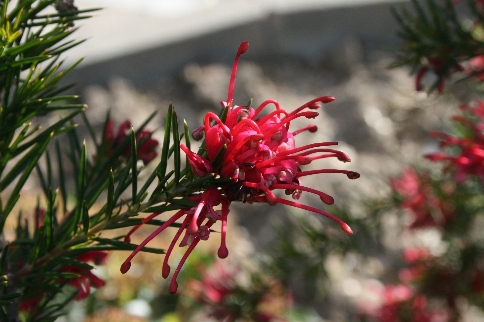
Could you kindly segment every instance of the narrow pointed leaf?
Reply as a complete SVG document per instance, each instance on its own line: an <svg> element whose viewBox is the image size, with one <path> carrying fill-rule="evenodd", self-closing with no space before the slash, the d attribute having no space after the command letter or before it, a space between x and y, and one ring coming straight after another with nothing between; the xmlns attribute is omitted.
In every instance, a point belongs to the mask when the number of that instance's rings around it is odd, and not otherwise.
<svg viewBox="0 0 484 322"><path fill-rule="evenodd" d="M60 193L62 201L62 213L65 213L67 210L67 191L65 183L65 178L63 164L62 152L61 151L59 141L56 141L56 147L57 165L58 169L59 185Z"/></svg>
<svg viewBox="0 0 484 322"><path fill-rule="evenodd" d="M167 115L165 124L163 144L161 156L161 160L158 171L159 169L160 176L159 178L160 180L165 177L167 166L168 158L168 154L170 146L170 139L173 109L173 105L170 103Z"/></svg>
<svg viewBox="0 0 484 322"><path fill-rule="evenodd" d="M130 184L131 180L129 179L130 167L124 167L114 179L118 179L118 184L115 191L114 196L114 200L118 200L121 195L126 188L128 188L129 184Z"/></svg>
<svg viewBox="0 0 484 322"><path fill-rule="evenodd" d="M108 182L107 200L106 217L105 221L109 221L112 215L113 211L116 201L114 197L114 175L112 170L110 170Z"/></svg>
<svg viewBox="0 0 484 322"><path fill-rule="evenodd" d="M121 222L112 224L105 228L108 230L124 228L131 227L142 224L151 225L157 226L158 227L164 224L165 222L166 221L153 219L147 222L143 222L143 218L130 218L126 220ZM172 227L177 227L177 228L181 227L181 223L176 223L176 222L169 226Z"/></svg>
<svg viewBox="0 0 484 322"><path fill-rule="evenodd" d="M141 198L147 191L149 187L157 176L157 172L155 171L153 171L143 185L138 193L138 198Z"/></svg>
<svg viewBox="0 0 484 322"><path fill-rule="evenodd" d="M180 178L181 164L180 151L180 140L177 115L175 111L173 111L172 124L173 143L174 155L174 165L175 175L174 180L175 186L177 186L179 182Z"/></svg>
<svg viewBox="0 0 484 322"><path fill-rule="evenodd" d="M131 128L131 133L130 137L131 143L131 160L130 158L132 177L132 204L136 204L137 202L137 180L138 176L137 167L137 147L136 136L133 128Z"/></svg>
<svg viewBox="0 0 484 322"><path fill-rule="evenodd" d="M6 218L18 200L20 196L20 191L23 186L27 180L30 176L30 174L36 165L43 152L44 152L53 135L52 133L48 140L46 140L37 149L29 154L32 154L30 162L23 170L23 172L16 184L10 195L10 197L7 202L5 211L2 215L0 219L0 231L3 230ZM2 189L0 185L0 192Z"/></svg>
<svg viewBox="0 0 484 322"><path fill-rule="evenodd" d="M153 192L150 198L150 200L152 200L156 198L162 191L166 190L165 183L171 178L174 173L174 170L171 170L166 176L162 178ZM156 172L158 177L160 178L162 176L158 173L160 172Z"/></svg>
<svg viewBox="0 0 484 322"><path fill-rule="evenodd" d="M82 217L83 233L87 235L88 231L89 231L90 225L89 210L87 204L84 199L82 206Z"/></svg>
<svg viewBox="0 0 484 322"><path fill-rule="evenodd" d="M81 116L87 129L92 141L93 141L95 145L96 151L100 148L99 147L96 140L96 135L94 130L90 122L86 116L85 112L81 113Z"/></svg>
<svg viewBox="0 0 484 322"><path fill-rule="evenodd" d="M191 148L190 135L187 121L185 119L183 120L184 128L185 140L185 144L189 150Z"/></svg>
<svg viewBox="0 0 484 322"><path fill-rule="evenodd" d="M112 239L103 238L99 237L94 237L96 238L91 238L95 241L96 241L101 244L110 245L114 246L116 249L123 250L135 250L138 245L125 242ZM165 254L165 250L163 249L159 249L147 247L143 247L140 251L158 254Z"/></svg>
<svg viewBox="0 0 484 322"><path fill-rule="evenodd" d="M84 140L81 149L81 153L79 163L79 173L77 179L77 197L76 202L75 219L74 221L76 225L81 224L83 219L84 205L85 180L86 178L86 144Z"/></svg>

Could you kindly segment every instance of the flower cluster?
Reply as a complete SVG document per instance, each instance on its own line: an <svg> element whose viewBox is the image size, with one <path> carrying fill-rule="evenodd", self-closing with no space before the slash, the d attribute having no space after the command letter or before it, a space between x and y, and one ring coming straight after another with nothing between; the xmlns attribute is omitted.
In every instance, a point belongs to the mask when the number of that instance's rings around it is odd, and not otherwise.
<svg viewBox="0 0 484 322"><path fill-rule="evenodd" d="M455 76L470 78L482 83L484 71L482 45L484 39L482 35L484 8L483 2L479 0L461 1L463 0L443 1L430 0L423 3L417 2L412 3L416 14L413 16L403 9L402 15L396 14L397 20L401 25L400 35L405 42L395 66L404 65L409 65L415 73L415 90L420 91L425 88L426 76L432 75L431 85L426 90L442 93L444 87L444 83Z"/></svg>
<svg viewBox="0 0 484 322"><path fill-rule="evenodd" d="M378 305L362 304L360 308L363 314L371 317L377 321L409 321L416 322L459 321L460 314L458 305L459 298L466 297L470 302L477 301L484 293L483 281L484 271L480 268L473 266L462 268L454 267L449 263L435 256L426 248L406 248L403 253L403 260L407 266L399 271L400 284L389 284L374 290L380 302Z"/></svg>
<svg viewBox="0 0 484 322"><path fill-rule="evenodd" d="M451 189L447 186L443 187L435 187L436 183L433 182L428 172L417 172L413 167L407 167L402 173L400 177L394 178L390 180L390 185L397 195L403 209L407 210L410 214L412 219L409 228L411 229L429 227L442 226L447 224L454 216L454 209L452 204L452 200L448 198L452 193ZM440 194L436 193L437 188L440 188Z"/></svg>
<svg viewBox="0 0 484 322"><path fill-rule="evenodd" d="M448 154L444 152L433 153L426 156L429 160L442 162L446 163L446 170L454 172L456 181L460 183L466 182L470 176L475 176L481 180L484 184L484 101L477 101L474 106L462 105L460 109L468 114L466 115L457 115L453 117L453 120L460 125L463 130L463 135L455 136L439 132L432 133L433 136L441 140L440 144L441 148L448 148L455 151Z"/></svg>
<svg viewBox="0 0 484 322"><path fill-rule="evenodd" d="M119 127L117 133L115 134L113 123L111 119L108 119L105 126L104 138L103 139L105 149L104 154L109 155L118 147L128 140L129 134L132 126L130 121L128 120L123 121ZM142 130L136 135L137 151L137 157L146 165L157 157L157 148L159 144L157 140L152 138L152 132L146 130ZM128 144L122 152L122 157L129 158L132 149L131 144Z"/></svg>
<svg viewBox="0 0 484 322"><path fill-rule="evenodd" d="M444 80L450 78L450 74L460 71L464 71L464 68L459 64L455 62L447 62L442 59L438 58L426 58L427 63L419 68L416 74L415 81L415 90L420 91L424 89L424 87L422 83L425 75L430 72L434 74L438 79L436 86L436 90L439 94L443 92L444 86ZM451 63L450 67L447 66Z"/></svg>
<svg viewBox="0 0 484 322"><path fill-rule="evenodd" d="M105 285L105 281L100 278L91 272L91 269L86 268L73 265L68 265L61 269L61 272L67 272L76 274L80 275L77 278L69 279L68 284L76 288L77 290L76 300L81 300L87 297L90 293L90 287L99 288ZM107 258L108 253L104 251L97 251L93 250L82 254L76 257L76 260L85 263L91 263L97 265L102 265L106 264Z"/></svg>
<svg viewBox="0 0 484 322"><path fill-rule="evenodd" d="M449 263L431 254L429 250L425 248L409 248L404 251L404 260L408 267L401 270L399 275L402 282L409 284L418 282L421 292L433 297L442 299L447 307L452 311L456 310L458 298L470 294L474 297L479 297L484 294L484 290L482 280L484 276L484 272L481 267L474 265L460 268L454 267Z"/></svg>
<svg viewBox="0 0 484 322"><path fill-rule="evenodd" d="M415 290L411 286L402 284L387 285L377 291L381 304L376 307L369 305L363 306L361 316L366 322L369 318L373 321L383 322L392 321L425 322L443 322L450 321L449 313L445 308L439 307L431 307L427 298L423 295L416 294Z"/></svg>
<svg viewBox="0 0 484 322"><path fill-rule="evenodd" d="M203 125L194 131L192 135L195 139L204 139L201 150L196 154L183 144L179 145L185 153L193 173L199 177L212 174L230 182L206 189L187 198L197 206L179 211L143 241L135 251L126 259L121 268L123 273L129 269L131 259L152 239L177 220L185 217L167 251L163 265L163 277L168 277L170 270L168 259L175 245L184 232L180 246L189 246L178 265L170 284L169 291L174 294L177 289L176 279L181 267L198 242L208 239L212 225L221 220L221 244L218 250L218 256L223 259L229 255L225 240L228 213L231 202L238 201L245 203L261 202L272 205L283 204L319 214L336 221L346 233L351 234L352 230L345 222L321 209L297 202L303 192L315 194L326 204L333 204L333 198L321 191L302 185L302 177L330 173L341 173L352 179L358 178L359 174L353 171L334 169L322 169L303 171L301 167L319 159L335 158L343 162L349 162L350 158L342 152L332 148L338 142L318 142L297 147L295 137L303 132L316 132L317 126L312 124L295 130L290 129L291 122L297 119L306 118L311 119L316 117L321 104L333 101L334 97L324 96L316 98L291 111L284 110L278 102L272 99L265 101L256 108L234 105L233 96L235 77L240 56L248 49L248 42L242 42L238 50L232 70L227 100L222 102L222 112L220 116L210 112L205 115ZM290 200L275 195L279 189L294 200ZM131 234L140 227L132 228L124 240L129 241ZM149 221L161 213L153 213L143 221ZM272 111L265 112L269 106L273 107Z"/></svg>
<svg viewBox="0 0 484 322"><path fill-rule="evenodd" d="M377 299L377 303L360 303L360 310L362 317L371 318L371 320L383 322L388 321L434 322L442 322L449 321L451 313L445 305L438 305L429 302L429 298L422 291L417 289L413 283L421 281L427 277L433 258L427 248L406 248L403 253L403 260L409 267L399 270L400 283L394 284L380 285L371 289ZM447 283L435 283L439 290L449 284Z"/></svg>
<svg viewBox="0 0 484 322"><path fill-rule="evenodd" d="M474 106L464 105L460 107L464 114L452 118L460 134L454 135L438 132L430 133L441 140L440 147L445 150L425 156L430 160L443 162L447 165L443 170L449 174L440 175L407 167L400 177L392 179L390 183L397 197L397 206L408 211L412 216L412 220L407 227L412 231L431 228L438 231L447 250L443 254L435 255L426 247L404 249L403 254L404 268L399 271L400 284L386 286L382 294L383 304L372 312L372 317L379 317L379 321L395 320L422 321L458 321L461 317L459 300L465 298L468 302L481 306L480 300L484 294L482 251L479 245L479 238L470 233L482 208L481 198L484 176L484 142L483 138L484 120L484 102L478 101ZM388 296L398 291L398 296ZM476 182L471 178L478 178Z"/></svg>
<svg viewBox="0 0 484 322"><path fill-rule="evenodd" d="M241 319L260 322L273 321L287 321L282 315L292 307L292 297L283 288L279 283L272 281L266 281L263 277L256 274L249 276L250 282L243 283L241 280L248 280L240 277L240 270L236 267L230 267L223 265L220 260L208 269L204 268L201 269L202 276L200 280L191 279L187 281L186 294L204 306L204 311L206 311L207 318L212 318L218 321L237 321Z"/></svg>
<svg viewBox="0 0 484 322"><path fill-rule="evenodd" d="M444 82L449 79L450 79L453 74L458 73L467 77L473 77L476 81L480 82L484 81L484 55L478 55L461 62L455 62L455 57L446 52L445 57L452 56L452 61L446 61L441 58L428 58L424 60L428 62L419 68L416 73L415 80L415 91L421 91L425 88L423 84L425 76L430 72L436 76L438 80L436 86L436 92L440 94L443 92L444 86Z"/></svg>
<svg viewBox="0 0 484 322"><path fill-rule="evenodd" d="M76 293L75 300L83 300L91 294L91 287L98 288L103 287L106 282L90 271L93 269L82 266L72 265L66 265L59 269L59 273L71 273L77 275L77 277L61 280L59 280L59 283L65 282L76 289ZM76 261L86 264L102 265L106 264L108 252L92 250L74 257ZM35 308L45 294L39 289L38 295L20 303L20 311L30 311Z"/></svg>

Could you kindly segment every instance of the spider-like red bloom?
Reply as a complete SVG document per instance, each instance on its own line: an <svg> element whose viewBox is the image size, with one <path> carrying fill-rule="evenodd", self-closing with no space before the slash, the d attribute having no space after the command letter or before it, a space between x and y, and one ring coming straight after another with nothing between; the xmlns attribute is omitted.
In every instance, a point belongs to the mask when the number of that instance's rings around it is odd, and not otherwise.
<svg viewBox="0 0 484 322"><path fill-rule="evenodd" d="M426 158L435 161L441 161L446 163L446 171L450 170L455 171L455 178L457 182L462 183L466 182L468 177L474 175L484 182L484 101L478 101L474 107L466 105L461 106L462 110L468 112L469 117L458 115L454 116L453 120L461 125L462 127L467 129L468 134L459 137L450 135L445 133L437 132L432 133L433 136L441 140L440 146L443 148L449 147L459 151L456 153L451 153L439 152L427 155Z"/></svg>
<svg viewBox="0 0 484 322"><path fill-rule="evenodd" d="M342 152L332 148L338 142L317 142L297 147L295 137L305 131L313 132L317 131L317 126L312 124L295 130L290 129L291 121L300 118L315 118L322 103L332 102L335 98L328 96L318 97L289 112L282 108L277 101L271 99L264 102L256 108L249 106L238 106L233 104L233 94L236 72L240 56L248 49L248 42L242 42L238 50L232 70L227 100L222 103L223 117L210 112L205 115L203 125L192 134L195 139L205 138L205 150L200 154L193 153L187 146L181 144L181 148L187 156L190 165L195 175L201 177L208 174L214 174L227 179L231 179L231 184L213 187L188 198L198 204L196 207L179 211L145 240L128 258L120 269L125 272L129 269L130 261L137 252L153 238L174 222L184 216L186 216L167 252L163 266L163 277L167 277L170 270L167 260L174 246L181 234L185 233L181 246L189 246L176 270L170 286L170 292L176 292L176 278L180 269L187 257L200 240L207 239L212 225L218 220L222 221L221 244L217 254L221 258L228 256L228 250L225 243L227 218L230 202L241 201L245 203L266 202L272 205L283 204L317 213L336 221L345 233L352 234L352 230L345 222L321 209L297 202L303 192L315 194L326 204L333 204L333 198L325 193L301 184L301 179L306 176L330 173L343 173L351 179L359 178L359 174L352 171L333 169L323 169L303 171L301 167L317 160L328 158L335 158L343 162L349 162L350 158ZM289 200L275 195L274 190L282 190L294 200ZM150 220L160 214L155 212L144 221ZM138 228L136 227L128 234L127 239ZM270 106L274 107L264 115L265 110Z"/></svg>

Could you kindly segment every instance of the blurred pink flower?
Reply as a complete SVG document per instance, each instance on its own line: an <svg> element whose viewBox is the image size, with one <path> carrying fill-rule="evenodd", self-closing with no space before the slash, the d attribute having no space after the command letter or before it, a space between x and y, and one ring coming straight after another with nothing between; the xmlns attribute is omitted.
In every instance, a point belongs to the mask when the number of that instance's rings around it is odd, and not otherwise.
<svg viewBox="0 0 484 322"><path fill-rule="evenodd" d="M221 264L221 262L217 262L210 270L202 269L202 278L200 281L196 280L191 280L188 282L191 296L201 303L210 304L217 304L221 302L236 291L236 277L237 271L233 269L232 270Z"/></svg>
<svg viewBox="0 0 484 322"><path fill-rule="evenodd" d="M419 173L411 167L406 167L400 177L394 178L390 180L390 184L393 190L398 194L401 199L401 204L402 208L408 210L412 216L412 222L409 226L410 229L418 228L422 227L439 226L445 225L453 216L453 212L448 209L450 207L445 206L444 201L437 197L431 184L429 173Z"/></svg>
<svg viewBox="0 0 484 322"><path fill-rule="evenodd" d="M405 283L409 283L414 282L420 280L424 276L426 271L430 265L432 258L432 256L427 248L416 248L413 247L404 249L403 254L403 258L405 262L410 266L399 271L399 276L400 280Z"/></svg>
<svg viewBox="0 0 484 322"><path fill-rule="evenodd" d="M68 285L72 286L78 290L74 300L80 300L84 299L91 294L91 287L99 288L105 285L105 281L92 273L91 269L74 265L67 265L59 269L59 272L64 273L71 273L79 275L78 277L70 278L58 282L62 282L66 281ZM74 259L78 261L89 264L102 265L106 264L108 252L92 250L79 255ZM44 295L43 290L37 290L38 296L29 299L21 302L19 307L20 311L30 311L34 309L41 300Z"/></svg>
<svg viewBox="0 0 484 322"><path fill-rule="evenodd" d="M213 318L218 321L236 321L243 320L259 322L280 321L288 321L283 315L292 305L292 297L284 290L280 284L257 275L250 276L250 283L241 283L238 275L241 271L236 267L228 267L218 260L210 269L201 268L202 280L188 280L185 294L202 304L207 312L208 317ZM234 303L240 303L235 306Z"/></svg>
<svg viewBox="0 0 484 322"><path fill-rule="evenodd" d="M438 78L438 82L436 85L436 90L439 94L443 92L444 84L444 80L449 78L452 73L458 71L464 71L464 69L461 65L457 64L449 68L449 67L445 65L450 63L442 59L438 58L428 58L427 61L428 63L418 69L416 74L415 81L415 90L419 91L423 90L424 86L422 84L425 75L431 72Z"/></svg>
<svg viewBox="0 0 484 322"><path fill-rule="evenodd" d="M105 281L100 278L92 273L91 269L83 268L73 265L67 265L59 271L63 272L67 272L72 273L79 274L79 277L73 278L68 280L68 284L78 289L75 299L77 300L81 300L87 297L90 293L90 287L99 288L105 285ZM96 265L102 265L106 263L107 256L107 252L103 251L97 251L93 250L82 254L76 257L76 260L86 263L92 263Z"/></svg>
<svg viewBox="0 0 484 322"><path fill-rule="evenodd" d="M106 148L105 154L108 155L126 140L129 139L129 132L131 128L131 123L129 120L125 120L119 127L116 136L114 133L113 123L111 119L108 119L105 126L104 141ZM137 153L138 160L142 160L145 165L157 157L158 154L156 150L159 144L157 140L152 138L152 132L146 130L142 130L136 135ZM124 157L129 158L131 151L131 144L129 143L125 150L121 153Z"/></svg>
<svg viewBox="0 0 484 322"><path fill-rule="evenodd" d="M431 307L428 302L427 298L423 295L416 294L414 290L411 286L404 284L398 284L394 285L387 285L379 291L379 295L381 302L378 307L361 307L362 311L361 314L365 322L369 316L371 321L386 322L396 322L400 321L413 322L450 322L450 317L449 313L444 307Z"/></svg>
<svg viewBox="0 0 484 322"><path fill-rule="evenodd" d="M468 116L457 115L453 117L454 121L467 130L467 135L455 136L440 132L433 132L431 135L441 140L440 144L441 148L450 148L454 151L458 151L453 153L439 152L426 155L429 160L443 162L446 164L445 171L454 171L456 182L463 183L468 180L469 176L476 175L484 184L484 101L478 101L474 107L467 105L462 105L461 109L469 114Z"/></svg>
<svg viewBox="0 0 484 322"><path fill-rule="evenodd" d="M467 75L475 77L480 82L484 81L484 55L480 55L472 58L465 63L464 66L463 73Z"/></svg>

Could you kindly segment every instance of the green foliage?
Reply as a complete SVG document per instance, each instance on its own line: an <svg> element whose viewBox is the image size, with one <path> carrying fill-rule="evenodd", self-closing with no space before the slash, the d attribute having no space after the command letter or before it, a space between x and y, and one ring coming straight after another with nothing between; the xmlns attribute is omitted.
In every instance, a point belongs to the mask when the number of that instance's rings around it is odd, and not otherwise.
<svg viewBox="0 0 484 322"><path fill-rule="evenodd" d="M72 40L75 20L89 18L88 13L94 10L78 10L71 1L59 0L0 1L0 191L2 195L0 202L0 229L3 233L7 219L16 213L15 207L20 199L23 186L33 174L37 175L43 195L39 200L34 216L18 214L15 240L0 243L1 260L0 275L4 277L0 286L0 321L17 321L19 309L23 310L22 321L52 321L61 315L66 305L78 296L79 290L66 287L87 276L92 267L82 256L99 254L108 250L133 250L138 246L122 241L120 237L100 237L102 231L136 226L142 223L141 219L132 217L139 213L153 210L164 211L192 206L183 199L174 199L189 193L190 187L181 163L180 142L182 138L189 144L186 123L183 134L179 134L179 123L172 105L169 110L161 157L155 170L139 188L137 176L144 166L139 164L139 150L145 142L140 136L155 114L150 115L137 129L131 128L130 134L112 141L107 135L110 116L106 115L104 136L100 138L83 112L86 106L75 102L78 96L64 94L71 86L61 85L63 77L81 62L65 68L60 58L63 53L83 41ZM79 116L93 146L79 135L77 115ZM163 254L164 250L145 247L144 251ZM169 159L174 161L175 170L167 173ZM150 197L148 190L158 177L158 183ZM161 225L163 221L151 220L147 224ZM130 197L125 196L130 187Z"/></svg>
<svg viewBox="0 0 484 322"><path fill-rule="evenodd" d="M58 87L60 81L77 63L61 72L62 63L58 60L62 53L79 43L66 39L74 32L69 26L76 20L86 18L85 12L78 11L69 13L43 15L39 14L46 8L53 5L57 1L1 1L0 30L0 173L0 191L4 191L16 180L15 186L11 191L10 196L0 210L0 231L3 227L6 219L19 197L20 191L52 138L73 129L66 122L71 119L83 109L83 104L68 103L76 96L60 95L66 88ZM32 120L40 116L60 113L61 111L69 113L57 122L43 130L38 126L32 126ZM8 163L14 160L16 165L5 173Z"/></svg>
<svg viewBox="0 0 484 322"><path fill-rule="evenodd" d="M400 27L397 33L404 43L396 53L396 58L391 67L409 66L413 73L424 73L424 69L435 73L436 79L428 89L429 93L442 86L443 82L452 74L462 70L461 63L481 54L484 39L478 36L472 22L482 20L482 10L478 1L468 0L461 4L451 0L440 1L432 0L421 1L417 0L412 0L410 8L406 6L395 8L392 12Z"/></svg>

